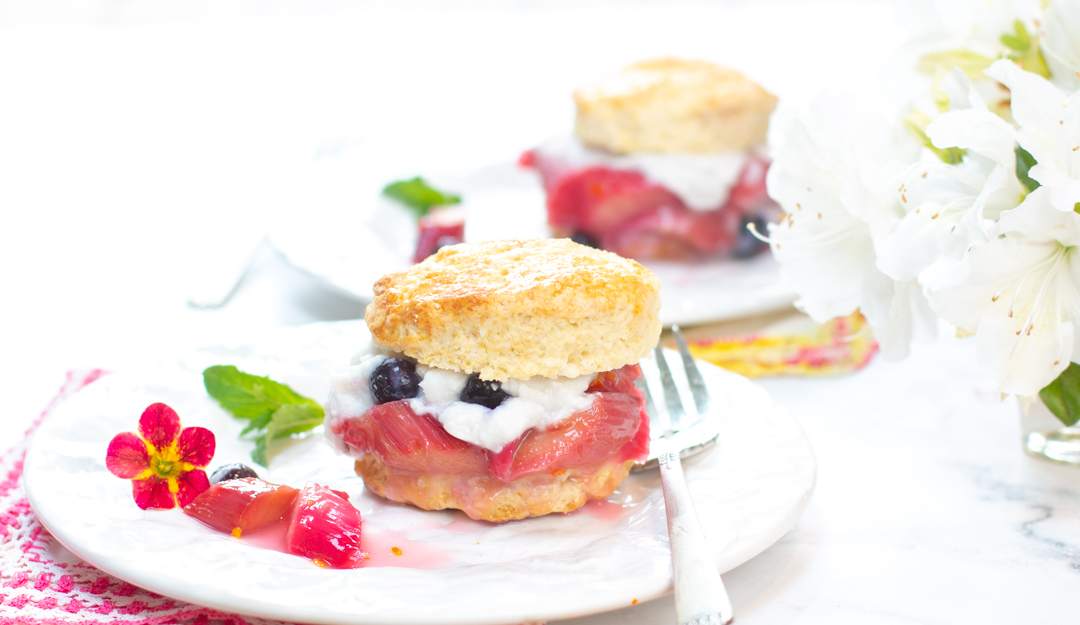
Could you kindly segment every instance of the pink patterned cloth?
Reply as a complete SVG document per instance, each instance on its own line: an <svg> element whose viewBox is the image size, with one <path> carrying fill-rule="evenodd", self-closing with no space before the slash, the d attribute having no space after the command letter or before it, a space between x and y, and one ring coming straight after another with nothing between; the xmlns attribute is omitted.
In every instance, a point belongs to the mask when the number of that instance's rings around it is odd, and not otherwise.
<svg viewBox="0 0 1080 625"><path fill-rule="evenodd" d="M22 484L23 464L30 436L45 418L65 399L103 375L101 370L70 372L62 389L35 421L19 443L0 457L0 625L78 624L82 625L125 624L151 625L174 624L199 625L277 625L276 621L233 615L163 597L117 579L80 560L61 545L43 528L30 507Z"/></svg>

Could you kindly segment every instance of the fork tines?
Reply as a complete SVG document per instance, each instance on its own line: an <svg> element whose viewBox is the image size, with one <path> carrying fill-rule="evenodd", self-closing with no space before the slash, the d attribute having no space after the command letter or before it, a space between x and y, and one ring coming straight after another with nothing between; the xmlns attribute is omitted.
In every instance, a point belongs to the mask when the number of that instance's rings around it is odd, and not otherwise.
<svg viewBox="0 0 1080 625"><path fill-rule="evenodd" d="M660 386L666 410L658 410L650 386L656 386L643 378L634 381L644 395L646 411L652 424L652 439L648 461L634 467L635 472L655 468L662 453L677 450L682 459L697 454L715 444L719 433L720 421L702 375L697 366L678 327L672 326L682 360L685 377L696 407L696 415L687 415L678 387L661 348L656 347L654 363L661 382Z"/></svg>
<svg viewBox="0 0 1080 625"><path fill-rule="evenodd" d="M665 435L668 436L684 427L685 412L669 367L665 358L662 347L658 345L654 352L668 414L670 419L665 428ZM700 372L677 325L671 327L682 360L687 379L699 418L703 418L708 412L711 402L710 396Z"/></svg>
<svg viewBox="0 0 1080 625"><path fill-rule="evenodd" d="M698 413L701 417L707 414L711 406L711 398L701 374L682 334L678 325L673 325L672 328L684 366L686 374Z"/></svg>

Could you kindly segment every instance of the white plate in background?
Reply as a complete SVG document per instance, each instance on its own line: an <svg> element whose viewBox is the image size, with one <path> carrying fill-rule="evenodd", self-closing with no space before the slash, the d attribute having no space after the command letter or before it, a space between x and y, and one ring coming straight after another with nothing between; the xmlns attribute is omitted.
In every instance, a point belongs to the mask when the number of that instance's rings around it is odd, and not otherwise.
<svg viewBox="0 0 1080 625"><path fill-rule="evenodd" d="M370 300L374 282L385 273L409 267L415 247L417 227L410 211L379 194L388 182L420 175L439 188L461 194L466 214L466 241L551 236L546 223L545 196L537 174L508 161L484 165L474 157L458 157L452 147L431 148L421 152L403 154L401 149L373 143L361 145L313 162L297 175L289 198L283 198L268 220L268 237L291 264L312 274L338 293L361 300ZM796 296L780 284L778 263L767 253L748 260L721 259L700 263L644 262L661 279L661 320L665 326L731 319L790 307Z"/></svg>

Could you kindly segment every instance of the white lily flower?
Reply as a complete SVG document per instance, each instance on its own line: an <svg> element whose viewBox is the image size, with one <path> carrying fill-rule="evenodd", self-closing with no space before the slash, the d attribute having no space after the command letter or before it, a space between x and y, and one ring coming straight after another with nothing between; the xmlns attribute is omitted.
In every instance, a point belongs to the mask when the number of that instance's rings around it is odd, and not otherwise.
<svg viewBox="0 0 1080 625"><path fill-rule="evenodd" d="M1025 71L1010 61L1002 60L994 63L985 73L1008 87L1011 92L1011 104L1013 117L1019 127L1017 142L1038 162L1027 174L1045 187L1051 204L1059 210L1071 212L1080 206L1080 91L1067 95L1041 76Z"/></svg>
<svg viewBox="0 0 1080 625"><path fill-rule="evenodd" d="M931 306L941 317L976 336L978 360L996 377L1001 392L1031 397L1055 379L1080 350L1080 253L1080 214L1055 210L1051 205L1047 188L1039 188L1027 196L1020 206L1002 214L999 225L1003 235L973 249L960 261L943 261L925 272L921 278L928 289Z"/></svg>
<svg viewBox="0 0 1080 625"><path fill-rule="evenodd" d="M1008 92L981 72L995 60L1017 52L1006 44L1004 38L1016 35L1017 24L1033 37L1042 14L1041 0L894 0L894 12L898 21L909 33L909 38L889 63L888 84L904 101L912 101L915 109L931 120L946 107L940 81L957 66L967 74L993 113L1008 116Z"/></svg>
<svg viewBox="0 0 1080 625"><path fill-rule="evenodd" d="M819 322L860 310L873 330L887 359L905 358L911 339L932 336L936 324L919 286L910 281L898 283L880 271L875 265L874 232L883 237L903 212L887 191L895 175L917 156L918 146L906 135L893 132L870 105L852 98L827 95L818 96L801 116L779 116L769 137L774 160L767 177L769 193L787 212L782 222L769 227L770 245L781 266L782 280L800 296L796 305Z"/></svg>
<svg viewBox="0 0 1080 625"><path fill-rule="evenodd" d="M989 111L985 103L961 70L955 68L943 84L954 110L941 114L925 129L934 146L941 149L958 148L968 151L959 164L947 164L929 155L907 168L894 192L905 213L892 232L877 243L878 267L896 280L911 280L943 256L958 259L972 246L984 243L1002 211L1014 208L1021 202L1026 191L1015 175L1014 130L1009 124Z"/></svg>
<svg viewBox="0 0 1080 625"><path fill-rule="evenodd" d="M1038 0L895 0L894 11L898 21L910 34L912 40L921 48L927 51L966 50L987 58L999 58L1008 50L1001 40L1001 35L1013 32L1017 19L1034 33L1034 26L1042 12Z"/></svg>
<svg viewBox="0 0 1080 625"><path fill-rule="evenodd" d="M948 165L931 156L921 160L904 173L895 192L907 212L888 236L882 238L878 245L878 268L896 280L912 280L942 257L958 259L971 247L987 241L986 230L992 227L984 214L984 209L1005 184L1005 175L1001 166L977 155L969 155L959 165ZM1018 199L1008 209L1019 203Z"/></svg>
<svg viewBox="0 0 1080 625"><path fill-rule="evenodd" d="M1007 122L991 112L969 78L959 68L955 68L943 82L943 89L949 94L950 110L944 113L927 127L927 134L936 148L954 147L976 152L1011 170L1015 170L1015 131Z"/></svg>
<svg viewBox="0 0 1080 625"><path fill-rule="evenodd" d="M1044 13L1040 31L1042 51L1050 70L1052 82L1063 90L1072 91L1080 88L1080 4L1074 0L1051 0Z"/></svg>

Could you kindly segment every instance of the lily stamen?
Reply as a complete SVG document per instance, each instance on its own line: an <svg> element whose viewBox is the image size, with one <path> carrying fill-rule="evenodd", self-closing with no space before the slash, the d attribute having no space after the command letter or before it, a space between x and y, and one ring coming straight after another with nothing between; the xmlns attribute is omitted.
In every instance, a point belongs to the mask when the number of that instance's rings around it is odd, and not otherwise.
<svg viewBox="0 0 1080 625"><path fill-rule="evenodd" d="M1037 265L1024 279L1025 280L1037 269L1048 263L1052 264L1040 286L1029 313L1017 334L1018 336L1026 326L1027 330L1023 337L1014 342L1008 356L1011 360L1022 342L1030 335L1033 328L1033 321L1037 314L1049 287L1053 282L1060 269L1060 261L1066 257L1066 253L1070 248L1061 247L1051 257ZM1023 280L1014 295L1014 303L1022 286Z"/></svg>

